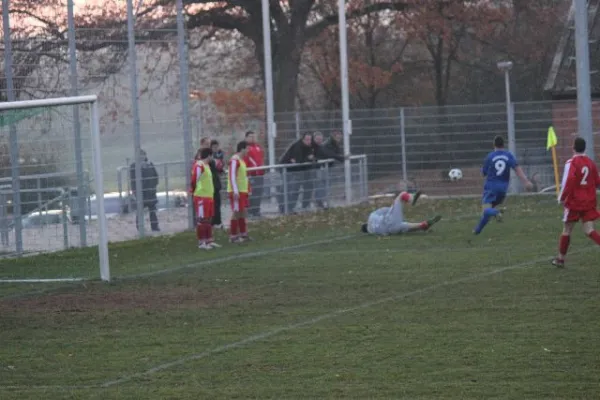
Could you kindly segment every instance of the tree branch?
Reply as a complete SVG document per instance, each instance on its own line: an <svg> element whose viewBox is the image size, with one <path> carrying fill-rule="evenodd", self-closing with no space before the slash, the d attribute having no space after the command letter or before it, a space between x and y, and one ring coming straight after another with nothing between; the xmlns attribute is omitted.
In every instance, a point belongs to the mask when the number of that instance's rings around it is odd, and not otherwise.
<svg viewBox="0 0 600 400"><path fill-rule="evenodd" d="M389 10L403 11L407 9L408 5L403 1L394 1L390 2L372 4L350 12L346 16L347 20L355 19L371 13ZM339 19L338 13L323 17L323 19L307 27L306 32L306 39L308 40L316 37L328 27L337 24Z"/></svg>

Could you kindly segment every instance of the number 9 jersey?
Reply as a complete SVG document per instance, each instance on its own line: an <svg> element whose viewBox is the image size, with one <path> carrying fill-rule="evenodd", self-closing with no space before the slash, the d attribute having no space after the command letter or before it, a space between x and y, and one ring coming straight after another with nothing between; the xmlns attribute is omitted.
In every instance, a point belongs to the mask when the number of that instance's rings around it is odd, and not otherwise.
<svg viewBox="0 0 600 400"><path fill-rule="evenodd" d="M517 160L511 152L504 150L496 150L489 153L485 159L484 164L482 169L482 173L486 178L484 190L489 191L502 192L506 192L508 188L510 180L510 171L518 166Z"/></svg>
<svg viewBox="0 0 600 400"><path fill-rule="evenodd" d="M597 202L596 190L600 183L597 166L590 158L582 154L577 154L567 161L565 164L562 182L562 189L559 196L559 201L564 203L566 211L590 212L596 210Z"/></svg>

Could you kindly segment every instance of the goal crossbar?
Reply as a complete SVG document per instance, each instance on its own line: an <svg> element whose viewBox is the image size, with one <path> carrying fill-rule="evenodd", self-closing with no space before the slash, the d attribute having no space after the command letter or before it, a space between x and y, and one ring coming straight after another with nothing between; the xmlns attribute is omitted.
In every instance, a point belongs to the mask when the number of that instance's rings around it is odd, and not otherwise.
<svg viewBox="0 0 600 400"><path fill-rule="evenodd" d="M0 102L0 111L20 109L28 109L41 107L64 106L91 103L93 104L97 102L97 95L87 95L85 96L63 97L59 98L43 99L27 100L8 102Z"/></svg>
<svg viewBox="0 0 600 400"><path fill-rule="evenodd" d="M90 104L91 138L94 172L95 188L96 193L100 194L104 193L99 121L98 98L96 95L78 96L45 99L25 100L9 102L0 102L0 112L4 111L30 109L43 107L72 106L84 104ZM108 238L107 225L103 195L98 195L96 204L97 208L99 236L99 241L98 246L100 265L100 276L103 281L110 281L110 273L108 251ZM41 282L76 281L86 279L72 278L42 279L37 278L30 279L1 279L0 283Z"/></svg>

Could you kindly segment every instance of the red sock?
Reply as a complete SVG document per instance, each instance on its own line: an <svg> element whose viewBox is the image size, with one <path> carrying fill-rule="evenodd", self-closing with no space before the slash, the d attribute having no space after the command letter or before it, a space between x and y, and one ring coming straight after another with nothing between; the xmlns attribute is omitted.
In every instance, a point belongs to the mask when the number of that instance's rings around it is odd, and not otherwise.
<svg viewBox="0 0 600 400"><path fill-rule="evenodd" d="M238 218L239 228L241 236L248 236L246 220L245 218Z"/></svg>
<svg viewBox="0 0 600 400"><path fill-rule="evenodd" d="M563 256L567 254L570 243L570 236L568 235L564 235L564 234L560 236L559 243L559 253L562 257Z"/></svg>
<svg viewBox="0 0 600 400"><path fill-rule="evenodd" d="M198 241L203 241L205 240L204 233L204 229L203 224L199 223L198 223L196 227L196 233Z"/></svg>
<svg viewBox="0 0 600 400"><path fill-rule="evenodd" d="M425 221L423 222L421 222L419 226L421 230L427 230L429 228L429 224Z"/></svg>
<svg viewBox="0 0 600 400"><path fill-rule="evenodd" d="M600 245L600 234L595 230L588 235L596 244Z"/></svg>
<svg viewBox="0 0 600 400"><path fill-rule="evenodd" d="M205 226L205 232L207 241L210 243L214 241L213 237L212 226L210 223L206 223Z"/></svg>
<svg viewBox="0 0 600 400"><path fill-rule="evenodd" d="M238 220L236 219L232 219L230 225L230 237L232 237L233 238L238 236L239 231L238 224Z"/></svg>
<svg viewBox="0 0 600 400"><path fill-rule="evenodd" d="M409 201L411 196L410 194L406 192L402 192L400 195L400 199L404 202L408 202Z"/></svg>

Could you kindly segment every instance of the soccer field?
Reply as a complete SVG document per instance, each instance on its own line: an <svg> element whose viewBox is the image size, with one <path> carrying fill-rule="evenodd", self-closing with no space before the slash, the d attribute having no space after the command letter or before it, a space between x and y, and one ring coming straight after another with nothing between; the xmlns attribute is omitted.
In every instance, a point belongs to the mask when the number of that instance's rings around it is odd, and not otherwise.
<svg viewBox="0 0 600 400"><path fill-rule="evenodd" d="M438 212L446 216L431 232L384 238L366 237L357 231L373 206L350 208L263 222L251 226L256 241L241 246L229 245L210 253L197 251L192 233L112 245L110 249L114 283L89 282L64 286L0 284L0 399L178 399L283 398L578 399L600 398L600 250L577 229L566 269L556 269L550 265L561 227L561 211L553 197L509 198L504 223L491 222L480 237L472 237L471 230L478 220L478 200L423 200L418 206L404 210L407 220L417 221ZM11 261L2 260L0 277L22 277L97 276L95 248Z"/></svg>

